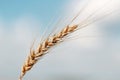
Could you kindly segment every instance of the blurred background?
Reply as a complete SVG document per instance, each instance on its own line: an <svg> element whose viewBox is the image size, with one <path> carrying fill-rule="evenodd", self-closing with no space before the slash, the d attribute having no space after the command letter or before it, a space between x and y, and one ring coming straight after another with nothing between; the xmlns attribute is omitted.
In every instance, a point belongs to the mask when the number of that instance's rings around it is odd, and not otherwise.
<svg viewBox="0 0 120 80"><path fill-rule="evenodd" d="M116 14L100 22L90 25L80 30L76 33L72 35L71 34L72 39L66 41L50 51L50 53L48 54L34 66L32 70L27 73L24 78L24 80L79 80L120 80L120 14ZM62 23L65 23L64 19L70 19L72 14L72 16L74 16L74 12L76 13L81 7L80 3L86 0L0 0L0 79L3 80L17 80L20 74L22 64L23 64L25 59L29 53L30 47L34 39L38 38L38 43L40 37L46 28L49 31L52 27L61 17L62 15L62 20L61 24L59 24L59 27L64 25ZM92 7L88 7L87 12L83 13L83 16L89 16L89 14L94 7L100 3L104 3L105 0L93 0ZM109 6L114 10L116 8L120 9L119 8L120 4L114 4ZM102 12L102 14L106 12L106 4L103 8L105 12ZM78 21L79 22L80 17L76 22ZM97 8L99 9L98 11L102 9ZM106 1L110 2L110 0ZM106 3L109 4L111 3Z"/></svg>

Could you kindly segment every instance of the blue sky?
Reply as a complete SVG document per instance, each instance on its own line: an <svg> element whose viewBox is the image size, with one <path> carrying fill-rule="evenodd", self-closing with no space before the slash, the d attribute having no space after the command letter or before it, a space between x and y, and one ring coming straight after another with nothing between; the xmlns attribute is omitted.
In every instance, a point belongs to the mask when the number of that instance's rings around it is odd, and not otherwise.
<svg viewBox="0 0 120 80"><path fill-rule="evenodd" d="M54 16L56 12L60 11L58 12L60 12L61 8L64 8L64 5L69 1L71 0L0 0L0 15L4 20L9 22L10 21L15 19L20 16L25 15L31 15L38 19L39 21L39 19L43 21L44 22L48 21L51 17L52 16Z"/></svg>
<svg viewBox="0 0 120 80"><path fill-rule="evenodd" d="M98 23L94 23L90 25L83 29L79 30L75 33L70 36L74 36L73 39L58 46L54 49L50 51L50 55L46 55L44 59L43 59L35 65L32 70L25 75L24 80L39 80L37 79L44 80L81 80L79 79L88 80L120 80L120 50L119 52L120 46L120 16L118 15L113 15L113 16L109 18ZM74 11L73 9L75 8L76 14L83 5L80 5L81 1L89 1L87 0L0 0L0 58L0 80L14 80L18 79L20 72L21 67L26 57L29 53L29 50L32 43L34 39L38 38L36 42L37 44L39 41L40 35L42 35L43 29L40 28L43 27L47 27L44 25L46 25L54 18L52 22L54 25L62 14L63 19L64 18L58 26L57 25L58 28L64 26L67 21L66 20L68 19L68 22L74 15ZM86 18L100 6L107 0L94 0L93 1L87 8L78 18L73 24L82 21ZM106 13L106 12L110 12L106 10L109 8L114 10L116 8L120 9L118 6L120 6L120 1L118 0L108 0L112 4L107 4L105 8L99 10L98 14L94 15L95 18ZM50 31L51 27L52 26L48 26L47 30ZM113 3L117 1L118 5ZM94 19L92 16L91 20ZM68 18L66 18L67 14ZM99 13L100 10L101 13Z"/></svg>

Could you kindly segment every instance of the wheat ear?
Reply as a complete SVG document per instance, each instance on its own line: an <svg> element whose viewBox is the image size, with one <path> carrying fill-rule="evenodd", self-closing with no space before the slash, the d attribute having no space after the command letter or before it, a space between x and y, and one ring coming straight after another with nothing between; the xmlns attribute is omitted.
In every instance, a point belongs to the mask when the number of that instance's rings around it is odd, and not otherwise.
<svg viewBox="0 0 120 80"><path fill-rule="evenodd" d="M72 26L68 26L66 27L57 34L56 34L53 36L49 37L38 46L38 49L30 51L30 55L28 57L26 61L22 67L21 76L20 74L19 80L22 80L23 77L26 73L28 71L35 65L33 64L37 64L36 63L41 57L45 55L48 50L60 42L61 42L64 37L73 32L78 28L78 25L74 25Z"/></svg>

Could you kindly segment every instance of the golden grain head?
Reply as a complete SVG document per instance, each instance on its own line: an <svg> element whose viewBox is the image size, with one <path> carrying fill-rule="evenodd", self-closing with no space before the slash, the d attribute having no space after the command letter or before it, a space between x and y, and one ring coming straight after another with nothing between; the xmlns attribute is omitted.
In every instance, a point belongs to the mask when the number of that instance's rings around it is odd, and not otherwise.
<svg viewBox="0 0 120 80"><path fill-rule="evenodd" d="M57 34L56 34L53 36L49 37L44 41L40 44L39 45L37 49L35 51L33 50L30 51L30 54L22 67L21 74L19 80L22 80L23 77L26 73L28 71L35 65L33 64L37 64L36 63L49 49L50 48L51 48L59 42L67 35L71 33L76 30L78 26L76 25L72 26L71 27L69 26L66 27Z"/></svg>

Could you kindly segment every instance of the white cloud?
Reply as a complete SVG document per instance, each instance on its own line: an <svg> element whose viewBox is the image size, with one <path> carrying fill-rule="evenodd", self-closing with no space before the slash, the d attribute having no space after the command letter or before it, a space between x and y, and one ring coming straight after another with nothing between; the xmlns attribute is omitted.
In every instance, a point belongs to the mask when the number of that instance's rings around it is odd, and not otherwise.
<svg viewBox="0 0 120 80"><path fill-rule="evenodd" d="M67 11L68 10L67 14L71 14L68 16L72 16L70 18L74 16L81 10L82 10L82 11L75 21L74 20L73 24L77 24L81 22L82 21L87 20L85 19L89 17L88 21L89 19L90 21L94 19L98 18L112 12L114 13L118 13L120 11L119 6L120 8L120 1L118 0L82 0L78 1L80 0L74 0L76 1L72 1L69 5L68 3Z"/></svg>
<svg viewBox="0 0 120 80"><path fill-rule="evenodd" d="M9 24L9 28L8 30L8 26L4 27L4 25L8 25L4 22L3 24L1 20L0 29L0 54L1 58L0 63L1 67L0 65L0 72L1 70L0 74L1 78L5 79L4 76L8 78L9 77L11 78L16 77L16 79L19 74L18 74L20 71L21 66L26 56L27 54L28 56L29 50L33 40L35 39L38 34L39 32L40 34L40 30L39 30L41 26L40 27L40 23L37 22L34 18L21 17L20 19L16 19L16 20L12 22L14 23ZM9 66L9 68L6 67ZM8 75L10 76L7 76Z"/></svg>

